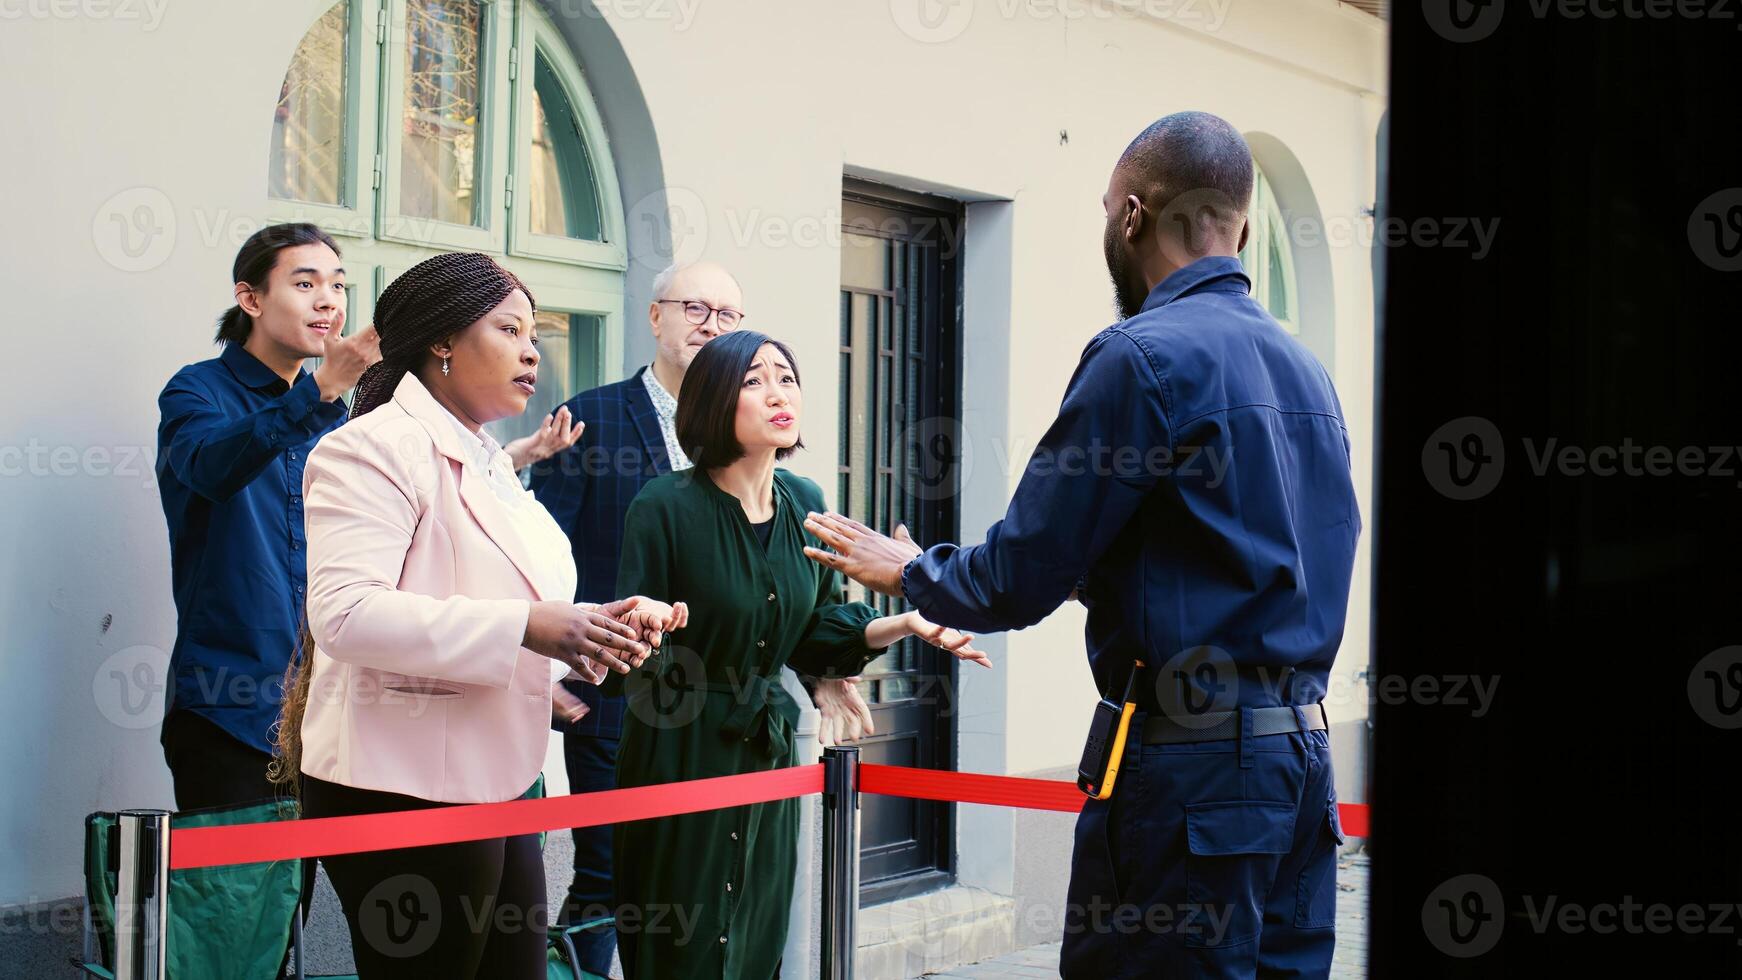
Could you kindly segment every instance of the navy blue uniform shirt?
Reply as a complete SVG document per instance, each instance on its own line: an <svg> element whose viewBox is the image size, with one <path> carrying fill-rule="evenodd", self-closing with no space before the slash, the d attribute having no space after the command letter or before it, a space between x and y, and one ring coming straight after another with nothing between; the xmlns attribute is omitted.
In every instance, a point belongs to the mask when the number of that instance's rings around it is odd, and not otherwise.
<svg viewBox="0 0 1742 980"><path fill-rule="evenodd" d="M210 720L240 741L262 752L270 752L269 729L280 711L283 675L298 641L306 596L306 552L301 481L307 454L319 437L342 423L348 413L341 399L324 403L312 375L302 370L291 386L238 344L229 344L219 357L183 367L159 394L160 421L156 472L170 537L173 591L178 613L166 712L186 709Z"/></svg>
<svg viewBox="0 0 1742 980"><path fill-rule="evenodd" d="M1138 693L1140 707L1167 711L1315 702L1323 696L1343 630L1360 520L1350 470L1350 446L1338 399L1326 370L1249 295L1250 283L1236 258L1209 257L1177 271L1151 291L1138 314L1097 334L1083 353L1057 417L1030 461L1003 520L989 528L983 545L937 545L908 565L903 576L904 595L927 619L978 633L1028 627L1045 617L1078 588L1087 607L1087 651L1098 688L1122 687L1133 660L1141 658L1156 672Z"/></svg>

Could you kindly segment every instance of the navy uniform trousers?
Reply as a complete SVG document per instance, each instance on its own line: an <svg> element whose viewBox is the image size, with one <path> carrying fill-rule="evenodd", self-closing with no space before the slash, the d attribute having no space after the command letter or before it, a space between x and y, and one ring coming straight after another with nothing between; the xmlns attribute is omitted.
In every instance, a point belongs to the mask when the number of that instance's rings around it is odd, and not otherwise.
<svg viewBox="0 0 1742 980"><path fill-rule="evenodd" d="M1342 836L1337 815L1328 739L1323 731L1263 736L1240 740L1160 745L1136 744L1144 716L1138 713L1110 801L1088 801L1077 822L1061 962L1064 980L1117 980L1121 978L1175 978L1328 977L1334 941L1336 855Z"/></svg>

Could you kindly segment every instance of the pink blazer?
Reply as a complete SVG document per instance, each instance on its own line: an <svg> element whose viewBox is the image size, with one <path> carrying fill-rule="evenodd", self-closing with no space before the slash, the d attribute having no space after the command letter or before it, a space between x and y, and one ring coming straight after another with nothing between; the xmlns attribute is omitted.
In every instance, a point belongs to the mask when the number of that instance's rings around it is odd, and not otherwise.
<svg viewBox="0 0 1742 980"><path fill-rule="evenodd" d="M308 573L307 613L315 646L308 704L302 725L301 771L328 782L452 803L497 802L522 796L540 772L549 737L553 677L567 670L521 646L532 600L573 601L576 573L569 541L546 511L519 511L499 496L482 470L482 446L466 446L464 433L415 376L407 374L388 403L324 436L309 455L304 475ZM489 464L513 470L506 454L499 450Z"/></svg>

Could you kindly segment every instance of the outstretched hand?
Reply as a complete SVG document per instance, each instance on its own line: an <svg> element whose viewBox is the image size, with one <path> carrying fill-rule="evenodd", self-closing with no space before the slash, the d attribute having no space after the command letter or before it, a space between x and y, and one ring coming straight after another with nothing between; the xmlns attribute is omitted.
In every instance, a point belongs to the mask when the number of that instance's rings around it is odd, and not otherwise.
<svg viewBox="0 0 1742 980"><path fill-rule="evenodd" d="M913 634L931 645L949 652L961 660L973 662L990 669L993 665L988 655L972 646L973 636L929 621L915 612L909 612Z"/></svg>
<svg viewBox="0 0 1742 980"><path fill-rule="evenodd" d="M573 446L582 437L586 423L572 420L568 407L564 405L545 417L539 428L531 434L512 441L503 447L510 457L516 472L549 458Z"/></svg>
<svg viewBox="0 0 1742 980"><path fill-rule="evenodd" d="M825 566L836 570L871 590L885 595L900 596L902 571L909 562L923 553L903 525L898 525L894 538L884 535L859 522L834 512L819 514L807 513L805 528L819 539L829 550L806 546L804 550L807 557Z"/></svg>

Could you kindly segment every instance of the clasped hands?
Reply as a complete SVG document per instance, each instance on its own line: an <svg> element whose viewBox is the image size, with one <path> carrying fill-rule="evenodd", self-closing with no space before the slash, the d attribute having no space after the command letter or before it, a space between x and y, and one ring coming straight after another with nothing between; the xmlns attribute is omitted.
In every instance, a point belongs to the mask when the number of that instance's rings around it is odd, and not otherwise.
<svg viewBox="0 0 1742 980"><path fill-rule="evenodd" d="M563 663L589 683L601 683L611 671L623 674L640 665L661 645L664 634L687 626L689 611L685 602L669 604L641 596L633 596L602 604L544 601L532 603L522 645L530 651Z"/></svg>

